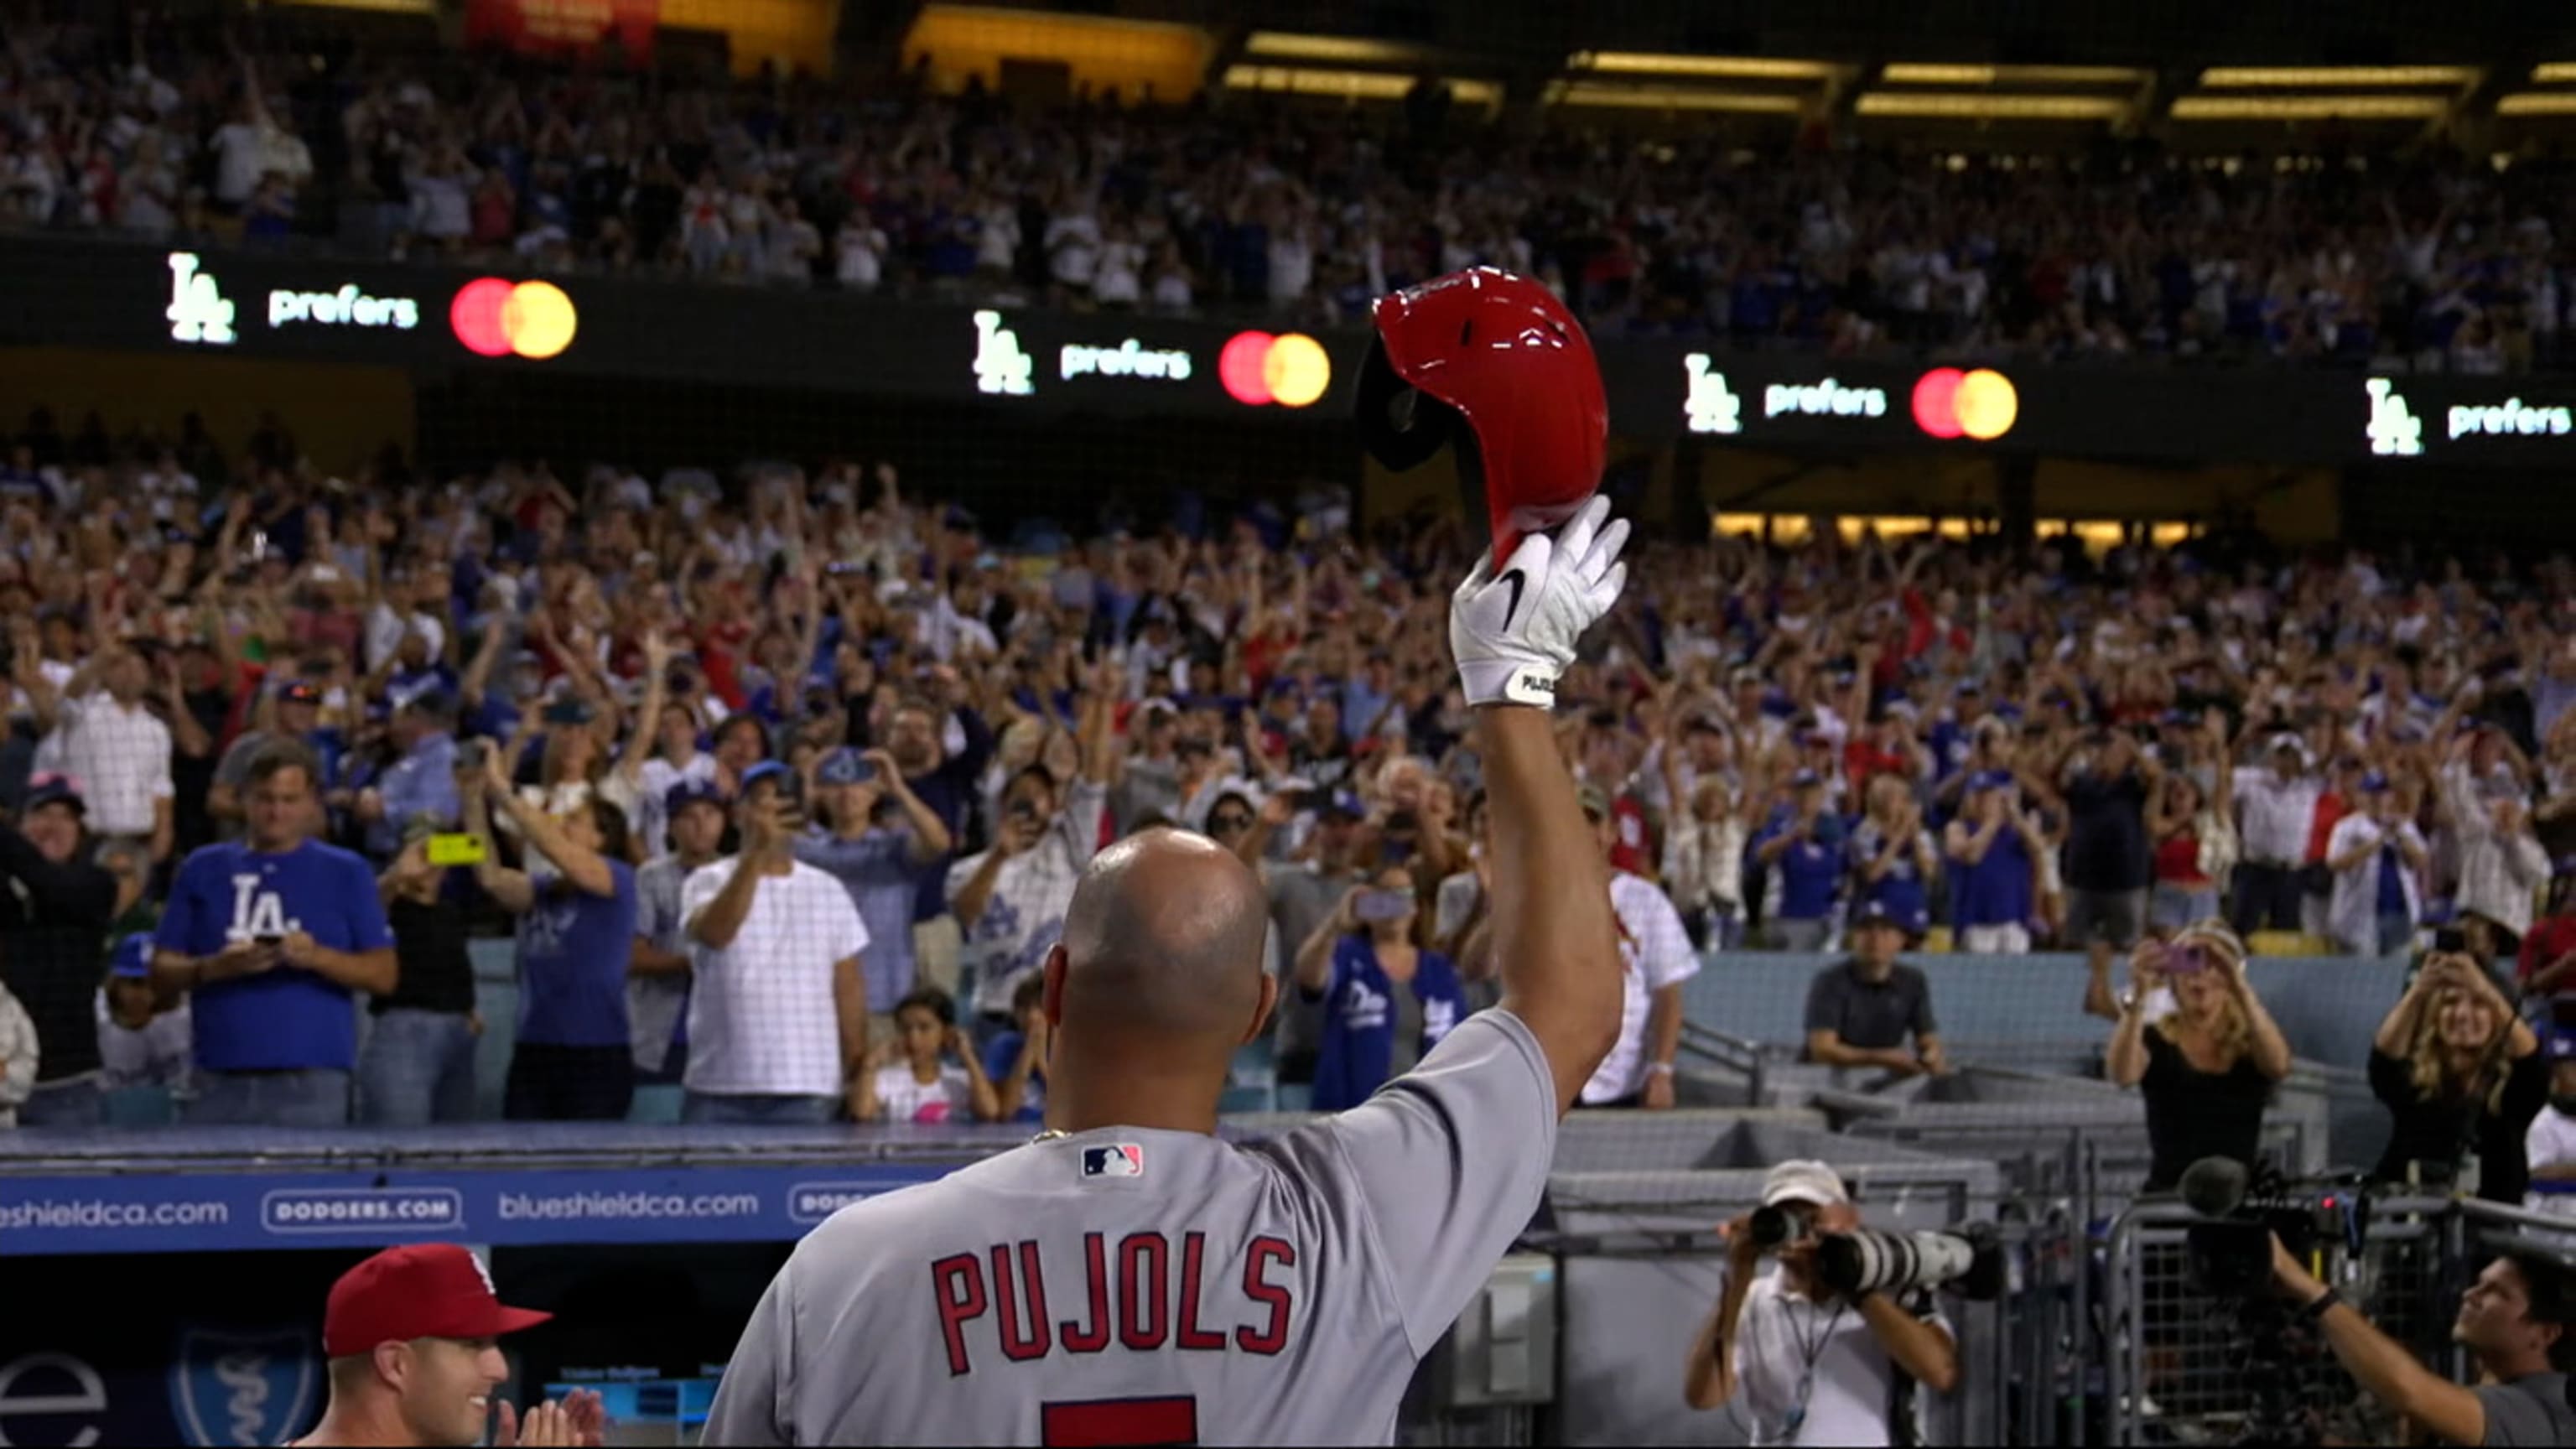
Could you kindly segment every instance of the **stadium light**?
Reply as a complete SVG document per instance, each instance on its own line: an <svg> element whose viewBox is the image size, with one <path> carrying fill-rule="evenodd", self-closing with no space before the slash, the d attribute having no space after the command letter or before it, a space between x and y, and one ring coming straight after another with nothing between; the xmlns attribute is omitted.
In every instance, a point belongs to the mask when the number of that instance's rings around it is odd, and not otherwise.
<svg viewBox="0 0 2576 1449"><path fill-rule="evenodd" d="M2202 89L2252 88L2257 89L2299 89L2325 87L2414 87L2445 86L2466 90L2474 87L2483 76L2477 67L2417 65L2413 66L2354 66L2286 67L2228 66L2204 68L2197 82Z"/></svg>
<svg viewBox="0 0 2576 1449"><path fill-rule="evenodd" d="M1834 78L1841 68L1831 63L1817 60L1758 57L1706 56L1650 52L1578 51L1567 56L1567 70L1622 74L1720 79L1820 82Z"/></svg>
<svg viewBox="0 0 2576 1449"><path fill-rule="evenodd" d="M2116 120L2128 114L2133 102L2119 97L2048 94L1980 93L1930 93L1875 91L1862 94L1856 101L1855 110L1860 116L2034 120Z"/></svg>
<svg viewBox="0 0 2576 1449"><path fill-rule="evenodd" d="M2535 65L2529 79L2534 83L2542 84L2576 82L2576 62L2553 62Z"/></svg>
<svg viewBox="0 0 2576 1449"><path fill-rule="evenodd" d="M2053 65L2002 65L1896 62L1884 66L1879 79L1886 84L1915 85L1989 86L1997 84L2114 85L2141 85L2149 79L2149 72L2133 67Z"/></svg>
<svg viewBox="0 0 2576 1449"><path fill-rule="evenodd" d="M1237 64L1227 68L1221 82L1226 89L1331 97L1354 100L1400 100L1413 89L1419 78L1409 74L1295 66L1264 66ZM1457 102L1496 108L1502 101L1502 88L1496 81L1443 77L1441 81Z"/></svg>
<svg viewBox="0 0 2576 1449"><path fill-rule="evenodd" d="M1412 65L1426 57L1424 48L1392 42L1349 37L1272 31L1253 31L1244 43L1245 55L1300 60L1327 61L1348 64Z"/></svg>
<svg viewBox="0 0 2576 1449"><path fill-rule="evenodd" d="M1542 105L1556 106L1797 115L1804 112L1809 102L1797 95L1625 85L1584 81L1552 81L1542 95Z"/></svg>
<svg viewBox="0 0 2576 1449"><path fill-rule="evenodd" d="M2495 108L2498 115L2576 115L2576 92L2520 92L2500 97Z"/></svg>
<svg viewBox="0 0 2576 1449"><path fill-rule="evenodd" d="M2183 97L2175 100L2169 113L2172 119L2183 121L2352 119L2356 120L2429 119L2448 112L2453 102L2446 97L2422 95L2306 95L2274 97Z"/></svg>

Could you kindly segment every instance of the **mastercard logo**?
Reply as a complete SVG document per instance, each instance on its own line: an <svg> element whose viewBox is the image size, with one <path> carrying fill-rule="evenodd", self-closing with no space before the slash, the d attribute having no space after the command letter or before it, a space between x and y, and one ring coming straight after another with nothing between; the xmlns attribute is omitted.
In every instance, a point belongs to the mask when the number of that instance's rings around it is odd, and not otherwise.
<svg viewBox="0 0 2576 1449"><path fill-rule="evenodd" d="M455 297L450 310L451 325L459 342L472 352L488 358L515 355L533 360L552 358L567 349L577 330L577 310L563 290L548 281L511 282L500 278L482 278L466 284Z"/></svg>
<svg viewBox="0 0 2576 1449"><path fill-rule="evenodd" d="M1301 409L1317 401L1327 391L1331 378L1331 363L1322 345L1310 337L1294 333L1277 335L1248 331L1233 336L1220 351L1218 375L1227 393L1239 402L1255 406L1272 404Z"/></svg>
<svg viewBox="0 0 2576 1449"><path fill-rule="evenodd" d="M2018 394L2012 383L2000 373L1984 369L1968 371L1943 367L1926 373L1917 382L1912 393L1912 417L1925 432L1937 438L1969 438L1982 441L1996 439L2010 430L2018 417Z"/></svg>

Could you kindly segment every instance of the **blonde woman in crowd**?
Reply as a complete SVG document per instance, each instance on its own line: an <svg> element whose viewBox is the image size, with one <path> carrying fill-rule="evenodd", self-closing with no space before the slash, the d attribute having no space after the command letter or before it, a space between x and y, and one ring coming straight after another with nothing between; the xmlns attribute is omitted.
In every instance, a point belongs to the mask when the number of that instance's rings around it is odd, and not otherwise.
<svg viewBox="0 0 2576 1449"><path fill-rule="evenodd" d="M2106 1073L2120 1086L2139 1086L2145 1099L2152 1159L2145 1191L2172 1191L2190 1164L2208 1156L2226 1157L2252 1166L2257 1158L2263 1112L2274 1085L2290 1072L2291 1049L2245 977L2246 948L2232 930L2213 918L2188 926L2169 941L2147 940L2131 957L2131 990L2118 1003L2118 1016L2106 1053Z"/></svg>
<svg viewBox="0 0 2576 1449"><path fill-rule="evenodd" d="M2455 950L2429 952L2405 994L2384 1019L2374 1040L2368 1071L2373 1092L2392 1112L2392 1135L2374 1175L2382 1181L2460 1186L2487 1200L2520 1205L2529 1181L2524 1135L2546 1100L2550 1077L2535 1033L2516 1013L2490 975L2474 958Z"/></svg>

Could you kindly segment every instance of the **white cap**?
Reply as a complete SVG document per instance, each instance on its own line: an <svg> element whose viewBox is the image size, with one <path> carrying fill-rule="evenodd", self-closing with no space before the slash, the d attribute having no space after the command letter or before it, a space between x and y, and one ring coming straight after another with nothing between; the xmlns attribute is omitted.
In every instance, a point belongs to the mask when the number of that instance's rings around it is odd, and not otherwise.
<svg viewBox="0 0 2576 1449"><path fill-rule="evenodd" d="M1803 1202L1821 1206L1846 1205L1849 1200L1839 1175L1825 1162L1809 1159L1794 1159L1775 1164L1767 1173L1760 1206L1769 1207L1785 1202Z"/></svg>

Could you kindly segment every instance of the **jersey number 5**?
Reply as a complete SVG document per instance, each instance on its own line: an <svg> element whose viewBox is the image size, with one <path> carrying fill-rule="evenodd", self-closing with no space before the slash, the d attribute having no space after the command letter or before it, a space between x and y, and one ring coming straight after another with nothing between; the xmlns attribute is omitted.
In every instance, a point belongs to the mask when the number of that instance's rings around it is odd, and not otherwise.
<svg viewBox="0 0 2576 1449"><path fill-rule="evenodd" d="M1170 1396L1042 1403L1042 1444L1050 1449L1088 1449L1092 1446L1149 1446L1198 1444L1195 1396Z"/></svg>

